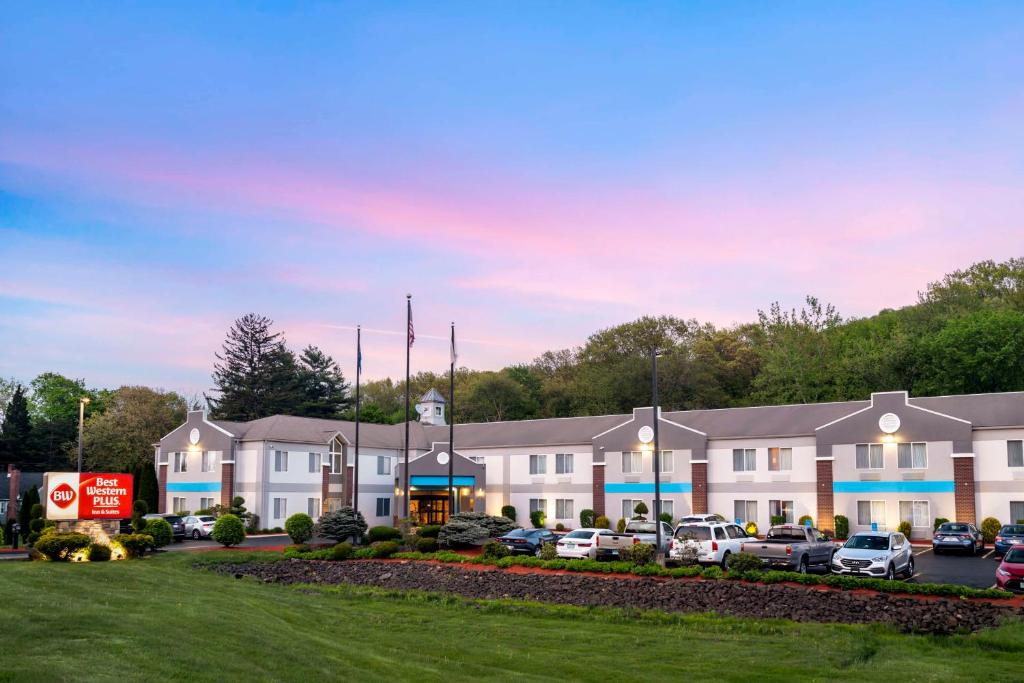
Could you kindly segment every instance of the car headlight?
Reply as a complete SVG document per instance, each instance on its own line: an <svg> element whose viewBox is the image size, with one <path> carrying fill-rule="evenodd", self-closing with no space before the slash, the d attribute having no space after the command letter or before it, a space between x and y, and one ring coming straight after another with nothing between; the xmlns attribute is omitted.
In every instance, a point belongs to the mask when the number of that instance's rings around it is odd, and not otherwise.
<svg viewBox="0 0 1024 683"><path fill-rule="evenodd" d="M999 575L1007 577L1011 576L1011 573L1004 569L1000 568L996 571Z"/></svg>
<svg viewBox="0 0 1024 683"><path fill-rule="evenodd" d="M872 557L872 562L875 563L881 563L886 561L887 557L883 555L881 556L877 556L873 558Z"/></svg>

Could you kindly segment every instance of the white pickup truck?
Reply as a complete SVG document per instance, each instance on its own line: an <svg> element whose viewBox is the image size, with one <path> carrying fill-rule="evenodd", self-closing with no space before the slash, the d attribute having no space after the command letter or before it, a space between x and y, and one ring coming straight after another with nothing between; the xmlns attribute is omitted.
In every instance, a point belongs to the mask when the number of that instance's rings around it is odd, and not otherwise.
<svg viewBox="0 0 1024 683"><path fill-rule="evenodd" d="M559 539L556 545L557 556L568 559L619 559L621 549L640 543L639 539L631 535L616 533L608 529L585 528L574 530Z"/></svg>

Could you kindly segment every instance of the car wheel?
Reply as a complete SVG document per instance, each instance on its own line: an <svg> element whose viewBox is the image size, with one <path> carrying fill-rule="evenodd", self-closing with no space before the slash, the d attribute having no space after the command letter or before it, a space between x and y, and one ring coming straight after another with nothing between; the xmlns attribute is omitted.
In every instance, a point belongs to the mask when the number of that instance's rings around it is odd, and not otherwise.
<svg viewBox="0 0 1024 683"><path fill-rule="evenodd" d="M888 566L885 577L885 579L890 581L895 580L895 572L894 565L890 563Z"/></svg>
<svg viewBox="0 0 1024 683"><path fill-rule="evenodd" d="M914 558L911 556L908 561L907 567L905 573L906 578L908 579L913 577L915 572Z"/></svg>
<svg viewBox="0 0 1024 683"><path fill-rule="evenodd" d="M808 560L806 556L801 557L798 567L798 572L801 574L807 574L808 570Z"/></svg>
<svg viewBox="0 0 1024 683"><path fill-rule="evenodd" d="M731 554L731 552L727 550L723 555L721 562L721 568L726 571L727 568L728 560Z"/></svg>

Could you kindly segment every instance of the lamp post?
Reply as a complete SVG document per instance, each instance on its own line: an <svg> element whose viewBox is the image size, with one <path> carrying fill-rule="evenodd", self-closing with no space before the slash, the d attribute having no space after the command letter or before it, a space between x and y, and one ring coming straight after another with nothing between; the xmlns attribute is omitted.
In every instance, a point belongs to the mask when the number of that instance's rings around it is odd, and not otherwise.
<svg viewBox="0 0 1024 683"><path fill-rule="evenodd" d="M90 399L87 397L80 397L80 407L78 437L78 472L81 473L83 464L83 443L84 421L84 415L85 405L89 403Z"/></svg>
<svg viewBox="0 0 1024 683"><path fill-rule="evenodd" d="M655 558L659 561L662 557L662 538L661 529L660 460L659 433L658 385L657 376L657 349L652 347L651 353L652 367L653 442L654 454L653 460L654 478L654 519L656 531L656 539Z"/></svg>

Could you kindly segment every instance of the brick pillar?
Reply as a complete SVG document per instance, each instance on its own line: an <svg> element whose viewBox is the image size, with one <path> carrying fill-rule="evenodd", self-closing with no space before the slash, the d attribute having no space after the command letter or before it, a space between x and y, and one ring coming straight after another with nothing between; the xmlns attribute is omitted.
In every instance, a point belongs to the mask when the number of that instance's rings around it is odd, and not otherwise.
<svg viewBox="0 0 1024 683"><path fill-rule="evenodd" d="M222 462L221 471L221 498L220 503L224 506L230 506L234 497L234 482L235 462Z"/></svg>
<svg viewBox="0 0 1024 683"><path fill-rule="evenodd" d="M691 514L708 514L708 509L707 462L691 462L692 506Z"/></svg>
<svg viewBox="0 0 1024 683"><path fill-rule="evenodd" d="M834 526L834 519L835 515L833 481L833 460L816 460L816 481L817 507L815 520L820 530L825 531L832 531Z"/></svg>
<svg viewBox="0 0 1024 683"><path fill-rule="evenodd" d="M7 514L7 518L13 520L17 519L18 505L18 497L20 486L20 471L14 464L8 464L7 470L9 485L9 489Z"/></svg>
<svg viewBox="0 0 1024 683"><path fill-rule="evenodd" d="M594 464L592 467L592 502L595 518L605 514L605 466L602 464Z"/></svg>
<svg viewBox="0 0 1024 683"><path fill-rule="evenodd" d="M976 524L974 457L954 457L955 508L955 521L967 523Z"/></svg>
<svg viewBox="0 0 1024 683"><path fill-rule="evenodd" d="M327 504L329 493L330 473L331 469L330 465L322 465L321 492L321 514L325 514L328 508Z"/></svg>
<svg viewBox="0 0 1024 683"><path fill-rule="evenodd" d="M159 487L158 502L158 508L157 512L162 513L167 510L167 504L166 500L167 496L167 474L168 466L166 463L158 465L158 483Z"/></svg>

